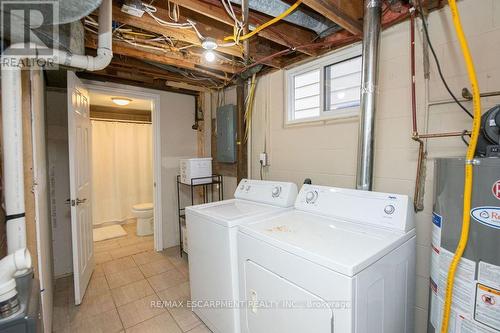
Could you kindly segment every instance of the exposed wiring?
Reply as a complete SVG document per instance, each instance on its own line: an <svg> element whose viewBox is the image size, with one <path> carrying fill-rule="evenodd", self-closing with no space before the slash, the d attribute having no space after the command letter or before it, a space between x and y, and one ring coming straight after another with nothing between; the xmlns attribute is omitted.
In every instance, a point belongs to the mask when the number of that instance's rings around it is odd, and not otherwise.
<svg viewBox="0 0 500 333"><path fill-rule="evenodd" d="M188 21L187 23L168 22L158 17L153 13L157 13L157 8L152 5L146 4L147 3L142 3L144 8L144 11L156 21L159 25L166 26L174 28L183 29L189 29L193 28L193 23ZM170 11L169 14L170 16Z"/></svg>
<svg viewBox="0 0 500 333"><path fill-rule="evenodd" d="M291 6L285 11L281 14L277 16L269 21L257 27L256 29L249 33L245 35L236 37L235 35L224 38L224 40L232 40L236 42L240 41L245 40L253 36L262 30L275 23L281 20L293 12L302 2L302 0L298 0Z"/></svg>
<svg viewBox="0 0 500 333"><path fill-rule="evenodd" d="M247 142L249 134L251 128L253 109L255 92L256 84L256 73L253 73L250 85L249 90L246 97L246 104L244 117L245 119L245 129L244 142Z"/></svg>
<svg viewBox="0 0 500 333"><path fill-rule="evenodd" d="M421 18L422 19L424 34L430 49L436 64L440 78L447 91L458 106L471 117L473 117L472 113L465 108L453 93L444 77L439 60L437 56L431 41L430 38L426 20L421 2L423 0L416 0L418 7L418 11Z"/></svg>
<svg viewBox="0 0 500 333"><path fill-rule="evenodd" d="M456 4L456 0L448 0L453 23L455 29L465 62L472 90L473 98L473 108L474 112L471 137L466 155L465 168L464 192L463 197L462 228L460 237L457 248L449 267L445 292L445 297L441 329L441 333L448 333L449 324L453 295L453 290L455 279L455 274L468 242L470 227L470 214L472 197L474 157L480 132L481 122L481 105L480 92L473 61L467 41L461 23L460 15Z"/></svg>
<svg viewBox="0 0 500 333"><path fill-rule="evenodd" d="M263 180L263 161L260 161L260 180Z"/></svg>
<svg viewBox="0 0 500 333"><path fill-rule="evenodd" d="M464 130L461 136L461 140L463 141L466 146L469 146L469 142L465 139L465 136L471 136L469 135L468 135L468 131L466 130Z"/></svg>

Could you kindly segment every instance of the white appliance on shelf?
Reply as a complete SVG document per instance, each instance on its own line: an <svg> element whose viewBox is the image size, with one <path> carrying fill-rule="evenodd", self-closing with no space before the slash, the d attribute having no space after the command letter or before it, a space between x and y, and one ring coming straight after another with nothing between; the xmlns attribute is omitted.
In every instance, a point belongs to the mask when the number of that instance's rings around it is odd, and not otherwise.
<svg viewBox="0 0 500 333"><path fill-rule="evenodd" d="M263 333L276 332L297 333L312 332L317 333L348 332L365 333L395 333L414 332L415 272L415 236L413 208L408 196L310 185L304 185L297 198L294 210L250 224L240 226L238 234L238 255L241 299L248 301L248 306L241 308L241 333Z"/></svg>
<svg viewBox="0 0 500 333"><path fill-rule="evenodd" d="M187 184L191 184L192 178L193 180L193 185L208 183L212 182L212 158L191 158L187 159L180 159L180 170L181 182ZM201 178L204 177L204 179L194 179L195 178Z"/></svg>
<svg viewBox="0 0 500 333"><path fill-rule="evenodd" d="M236 333L240 331L239 308L233 304L239 300L237 249L237 227L242 225L260 220L268 216L274 216L292 209L297 195L297 186L292 183L268 181L249 180L243 179L235 191L234 199L194 206L186 207L186 219L189 250L189 264L191 295L193 303L193 310L214 333ZM213 304L221 300L222 304Z"/></svg>

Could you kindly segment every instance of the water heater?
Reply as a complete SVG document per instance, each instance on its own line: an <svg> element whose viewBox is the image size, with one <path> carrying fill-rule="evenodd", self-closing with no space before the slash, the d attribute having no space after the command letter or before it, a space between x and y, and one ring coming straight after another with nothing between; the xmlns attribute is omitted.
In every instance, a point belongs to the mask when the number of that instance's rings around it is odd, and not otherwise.
<svg viewBox="0 0 500 333"><path fill-rule="evenodd" d="M460 332L500 332L500 158L478 158L474 170L474 180L472 202L470 213L471 217L470 233L466 249L456 272L449 328L449 333ZM463 197L465 160L461 158L436 159L435 169L434 206L432 225L432 251L430 284L429 333L440 332L441 322L448 269L460 237L462 224Z"/></svg>

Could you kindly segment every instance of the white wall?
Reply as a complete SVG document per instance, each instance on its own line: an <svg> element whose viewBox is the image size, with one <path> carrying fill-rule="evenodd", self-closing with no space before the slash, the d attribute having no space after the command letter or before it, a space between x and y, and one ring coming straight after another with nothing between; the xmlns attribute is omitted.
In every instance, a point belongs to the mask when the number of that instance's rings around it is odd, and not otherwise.
<svg viewBox="0 0 500 333"><path fill-rule="evenodd" d="M299 184L308 176L317 184L345 187L355 187L358 128L358 119L343 120L289 127L284 126L284 71L279 71L260 78L257 87L252 129L251 156L251 178L259 178L258 154L264 149L264 138L266 134L270 165L265 171L265 179L290 180ZM409 22L405 22L382 32L378 106L376 118L374 190L413 195L418 145L411 140L410 60L409 45ZM493 0L463 0L459 5L464 26L474 58L481 91L500 90L500 63L498 59L500 48L500 2ZM416 332L426 332L427 326L428 292L428 282L430 266L430 245L433 180L433 158L448 156L464 156L466 147L459 138L448 138L429 141L425 198L425 210L417 215L417 269ZM431 37L446 77L456 95L460 96L461 88L470 86L451 22L448 6L431 14L429 20ZM456 131L471 128L471 121L454 103L431 108L429 118L429 132ZM422 61L422 37L420 32L417 36L417 70L418 118L420 129L424 131L424 91ZM431 59L430 100L450 99L437 76L434 63ZM500 102L500 98L483 99L483 111ZM466 106L471 109L471 103L466 102Z"/></svg>
<svg viewBox="0 0 500 333"><path fill-rule="evenodd" d="M52 232L53 242L54 274L55 278L72 273L73 269L72 260L71 225L70 207L66 200L70 198L69 183L68 137L67 100L67 94L65 89L47 88L46 95L46 114L48 167L50 198Z"/></svg>

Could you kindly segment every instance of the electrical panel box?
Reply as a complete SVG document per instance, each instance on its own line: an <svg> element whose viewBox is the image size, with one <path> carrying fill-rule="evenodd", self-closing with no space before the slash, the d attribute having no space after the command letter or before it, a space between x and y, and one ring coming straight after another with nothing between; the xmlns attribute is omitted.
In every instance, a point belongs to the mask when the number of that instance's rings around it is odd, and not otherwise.
<svg viewBox="0 0 500 333"><path fill-rule="evenodd" d="M230 105L225 105L218 108L216 113L217 133L217 152L216 157L218 162L229 163L236 163L236 149L237 127L237 110L236 105Z"/></svg>

